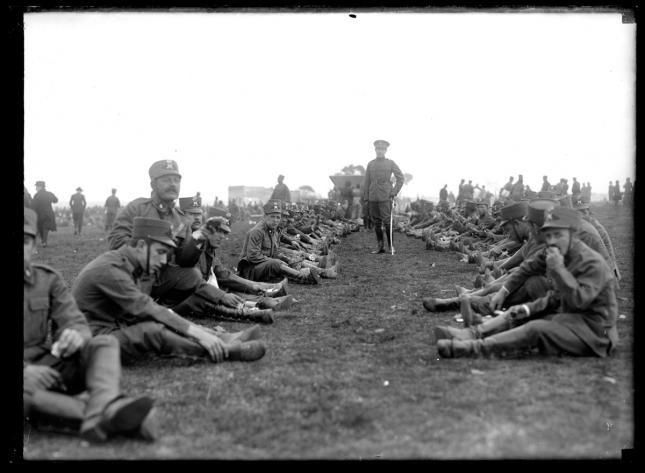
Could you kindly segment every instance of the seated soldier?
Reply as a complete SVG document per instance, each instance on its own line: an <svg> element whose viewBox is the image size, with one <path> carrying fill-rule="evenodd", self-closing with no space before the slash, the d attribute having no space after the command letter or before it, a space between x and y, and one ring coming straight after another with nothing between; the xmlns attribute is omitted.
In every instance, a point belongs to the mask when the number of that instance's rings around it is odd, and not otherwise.
<svg viewBox="0 0 645 473"><path fill-rule="evenodd" d="M92 442L103 442L118 434L154 440L153 399L148 397L130 398L123 395L120 388L121 366L118 340L109 335L100 335L92 338L87 320L78 307L62 277L53 268L31 262L36 245L37 217L35 211L24 207L24 306L23 396L24 416L35 426L42 425L79 432L81 437Z"/></svg>
<svg viewBox="0 0 645 473"><path fill-rule="evenodd" d="M282 216L282 206L280 201L269 200L264 207L264 218L248 231L245 237L241 254L241 258L238 264L238 272L241 277L254 281L275 282L287 277L293 281L305 284L318 284L320 280L320 270L316 268L307 268L300 270L293 269L286 263L277 258L279 244L279 236L277 228Z"/></svg>
<svg viewBox="0 0 645 473"><path fill-rule="evenodd" d="M618 341L616 322L618 312L614 276L604 258L576 237L574 232L580 222L580 216L572 209L558 207L545 213L545 222L541 229L546 247L544 253L523 263L517 272L539 275L546 274L552 281L553 287L545 296L522 305L515 305L491 320L482 324L463 329L441 326L435 328L438 352L441 357L478 357L494 355L514 354L537 349L540 353L550 355L595 356L604 357L611 354Z"/></svg>
<svg viewBox="0 0 645 473"><path fill-rule="evenodd" d="M129 363L148 353L169 356L202 359L210 358L214 362L229 360L253 361L263 357L265 352L265 346L258 341L259 329L257 325L245 331L236 333L218 332L204 326L190 322L171 309L157 303L138 287L139 279L144 276L149 277L162 270L175 243L172 236L170 223L164 220L136 217L134 221L133 234L128 244L116 250L106 252L96 258L84 267L74 282L73 293L81 310L86 315L94 334L111 334L120 342L123 361ZM209 305L207 300L202 307Z"/></svg>

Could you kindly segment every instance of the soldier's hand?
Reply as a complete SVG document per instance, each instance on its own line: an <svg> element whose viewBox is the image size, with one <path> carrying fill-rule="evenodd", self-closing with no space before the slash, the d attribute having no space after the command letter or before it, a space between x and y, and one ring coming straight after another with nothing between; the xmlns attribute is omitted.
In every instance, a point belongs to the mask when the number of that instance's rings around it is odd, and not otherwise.
<svg viewBox="0 0 645 473"><path fill-rule="evenodd" d="M224 305L235 308L239 307L240 305L244 306L244 299L241 297L235 294L231 293L228 293L222 298L221 303Z"/></svg>
<svg viewBox="0 0 645 473"><path fill-rule="evenodd" d="M192 238L195 240L200 241L204 241L207 239L208 235L208 230L203 226L192 232Z"/></svg>
<svg viewBox="0 0 645 473"><path fill-rule="evenodd" d="M211 332L211 333L202 330L200 334L197 337L197 342L205 349L212 360L219 363L228 357L228 349L226 345L218 336Z"/></svg>
<svg viewBox="0 0 645 473"><path fill-rule="evenodd" d="M48 366L40 365L27 365L23 370L23 378L24 390L31 394L36 390L46 390L51 389L57 386L63 386L62 378L59 372Z"/></svg>
<svg viewBox="0 0 645 473"><path fill-rule="evenodd" d="M266 295L267 291L262 288L259 284L252 284L250 287L250 292L254 294L261 295Z"/></svg>
<svg viewBox="0 0 645 473"><path fill-rule="evenodd" d="M558 248L553 246L551 246L546 248L546 262L547 268L553 270L564 266L564 259Z"/></svg>
<svg viewBox="0 0 645 473"><path fill-rule="evenodd" d="M77 330L66 328L61 334L55 345L60 358L65 358L72 355L84 345L84 340L81 334Z"/></svg>
<svg viewBox="0 0 645 473"><path fill-rule="evenodd" d="M501 309L506 298L507 292L505 288L500 288L492 297L490 301L490 304L493 311Z"/></svg>

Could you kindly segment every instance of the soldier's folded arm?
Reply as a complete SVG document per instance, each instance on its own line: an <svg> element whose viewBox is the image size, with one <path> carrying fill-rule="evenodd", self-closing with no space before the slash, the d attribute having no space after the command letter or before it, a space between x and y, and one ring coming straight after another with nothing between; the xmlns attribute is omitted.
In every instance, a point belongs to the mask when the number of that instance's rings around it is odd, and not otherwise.
<svg viewBox="0 0 645 473"><path fill-rule="evenodd" d="M513 292L517 289L532 275L544 275L546 272L546 264L544 256L541 252L528 259L524 260L519 266L517 270L511 273L508 279L504 284L509 293Z"/></svg>
<svg viewBox="0 0 645 473"><path fill-rule="evenodd" d="M545 295L532 301L526 303L526 305L529 309L530 313L530 318L535 318L543 314L548 313L546 314L556 312L560 304L560 301L554 290L549 290Z"/></svg>

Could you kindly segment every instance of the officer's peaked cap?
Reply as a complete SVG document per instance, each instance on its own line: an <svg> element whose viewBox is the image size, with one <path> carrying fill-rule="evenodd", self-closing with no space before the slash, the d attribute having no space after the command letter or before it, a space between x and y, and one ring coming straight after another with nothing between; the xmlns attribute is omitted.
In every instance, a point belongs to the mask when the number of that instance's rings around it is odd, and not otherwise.
<svg viewBox="0 0 645 473"><path fill-rule="evenodd" d="M182 177L178 170L178 166L175 160L160 160L153 163L149 169L149 175L151 179L155 179L162 176L167 175L176 175Z"/></svg>

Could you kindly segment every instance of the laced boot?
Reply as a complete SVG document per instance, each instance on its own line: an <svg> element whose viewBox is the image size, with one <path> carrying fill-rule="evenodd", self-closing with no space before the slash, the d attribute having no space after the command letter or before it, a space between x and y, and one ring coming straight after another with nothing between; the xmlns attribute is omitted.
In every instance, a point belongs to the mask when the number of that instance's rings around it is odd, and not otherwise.
<svg viewBox="0 0 645 473"><path fill-rule="evenodd" d="M237 332L217 332L216 335L217 336L227 343L230 343L238 341L241 342L245 342L259 339L261 335L260 325L253 325L253 326L241 331Z"/></svg>
<svg viewBox="0 0 645 473"><path fill-rule="evenodd" d="M222 305L212 305L209 309L209 314L217 318L232 320L234 321L260 323L269 324L274 322L273 313L272 309L239 308L233 308Z"/></svg>
<svg viewBox="0 0 645 473"><path fill-rule="evenodd" d="M458 309L460 305L460 302L458 297L443 299L431 297L423 298L423 305L426 310L432 312L439 312Z"/></svg>
<svg viewBox="0 0 645 473"><path fill-rule="evenodd" d="M228 361L254 361L263 357L266 351L265 345L261 342L257 340L244 342L236 341L231 344L228 349Z"/></svg>

